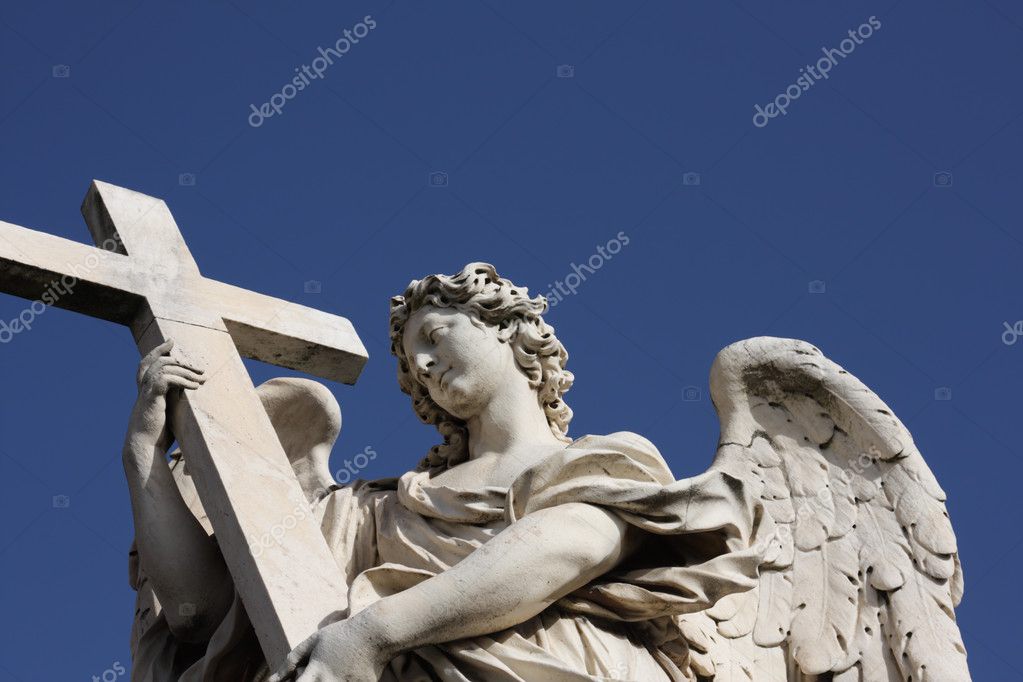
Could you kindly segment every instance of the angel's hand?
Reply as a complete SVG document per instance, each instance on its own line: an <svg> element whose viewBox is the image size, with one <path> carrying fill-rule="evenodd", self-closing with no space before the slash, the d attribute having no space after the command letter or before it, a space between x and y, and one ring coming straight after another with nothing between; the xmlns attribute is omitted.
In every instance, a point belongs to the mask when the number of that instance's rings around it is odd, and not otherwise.
<svg viewBox="0 0 1023 682"><path fill-rule="evenodd" d="M289 655L285 663L267 682L377 682L391 657L369 633L369 629L356 617L340 621L324 627L295 648Z"/></svg>
<svg viewBox="0 0 1023 682"><path fill-rule="evenodd" d="M203 370L186 364L170 355L174 342L169 340L154 349L141 360L137 374L138 396L132 415L129 430L129 438L136 442L169 447L173 438L167 425L167 396L171 390L196 390L206 381Z"/></svg>

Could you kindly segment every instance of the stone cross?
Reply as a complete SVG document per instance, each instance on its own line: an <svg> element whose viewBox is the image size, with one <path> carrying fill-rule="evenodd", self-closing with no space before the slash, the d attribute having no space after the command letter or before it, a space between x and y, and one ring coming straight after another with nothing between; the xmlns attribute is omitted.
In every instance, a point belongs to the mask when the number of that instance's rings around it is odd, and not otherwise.
<svg viewBox="0 0 1023 682"><path fill-rule="evenodd" d="M178 399L171 415L174 431L236 586L272 669L282 662L289 651L348 604L343 578L312 515L294 512L309 507L241 359L241 355L337 381L354 384L368 356L349 320L202 277L164 200L94 180L84 200L82 211L97 248L0 221L0 290L34 301L26 310L36 314L49 304L129 326L142 355L172 337L176 354L203 367L209 377L203 387ZM255 553L249 545L286 517L295 521L273 546ZM8 342L20 325L16 317L7 324Z"/></svg>

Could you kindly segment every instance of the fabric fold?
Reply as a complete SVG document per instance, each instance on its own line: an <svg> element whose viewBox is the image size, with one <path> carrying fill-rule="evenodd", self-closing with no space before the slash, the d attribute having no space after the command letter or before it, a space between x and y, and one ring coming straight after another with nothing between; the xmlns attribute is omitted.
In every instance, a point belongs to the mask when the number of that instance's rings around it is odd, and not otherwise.
<svg viewBox="0 0 1023 682"><path fill-rule="evenodd" d="M461 490L440 485L424 471L376 483L359 482L334 491L316 508L323 534L348 585L351 614L453 567L513 523L536 511L569 503L596 505L622 518L639 538L636 550L614 570L558 600L535 617L504 631L408 651L390 662L383 681L531 682L535 680L593 681L634 679L649 682L688 680L683 672L686 650L675 620L679 615L708 608L726 595L749 590L757 585L761 539L770 532L768 516L739 480L718 471L676 481L657 448L635 433L624 432L601 436L585 436L523 472L508 489ZM214 680L218 660L242 671L239 659L262 659L240 601L210 642L204 655L181 676L154 674L137 680ZM168 631L155 628L153 637L138 642L157 651L167 646ZM136 661L145 660L145 651L136 651Z"/></svg>

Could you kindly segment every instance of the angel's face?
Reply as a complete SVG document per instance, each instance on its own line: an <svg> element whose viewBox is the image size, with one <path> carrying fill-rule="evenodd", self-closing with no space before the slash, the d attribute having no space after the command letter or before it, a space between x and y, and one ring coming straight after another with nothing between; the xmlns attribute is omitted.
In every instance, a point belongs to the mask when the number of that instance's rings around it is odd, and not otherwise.
<svg viewBox="0 0 1023 682"><path fill-rule="evenodd" d="M469 314L456 309L425 306L414 313L406 322L403 337L403 346L410 370L418 381L427 388L432 399L442 408L459 419L466 420L476 415L499 394L501 389L517 374L521 380L521 372L516 365L510 344L502 342L500 330Z"/></svg>

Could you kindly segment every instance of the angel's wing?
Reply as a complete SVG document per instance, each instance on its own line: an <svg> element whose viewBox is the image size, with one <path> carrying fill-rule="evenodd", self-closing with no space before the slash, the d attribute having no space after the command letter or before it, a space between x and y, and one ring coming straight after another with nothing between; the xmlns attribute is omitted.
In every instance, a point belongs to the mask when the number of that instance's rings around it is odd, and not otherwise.
<svg viewBox="0 0 1023 682"><path fill-rule="evenodd" d="M744 479L763 503L776 524L756 591L727 598L705 614L715 626L718 651L703 646L709 657L721 659L721 640L742 640L743 660L754 663L765 649L783 648L788 659L789 679L832 672L836 681L891 682L898 680L956 682L970 679L954 609L962 597L963 583L954 533L944 504L945 496L902 423L873 392L811 345L799 340L759 337L729 345L718 354L711 373L711 394L721 422L721 439L713 467ZM694 617L687 626L699 627L699 619ZM777 675L776 667L764 679Z"/></svg>

